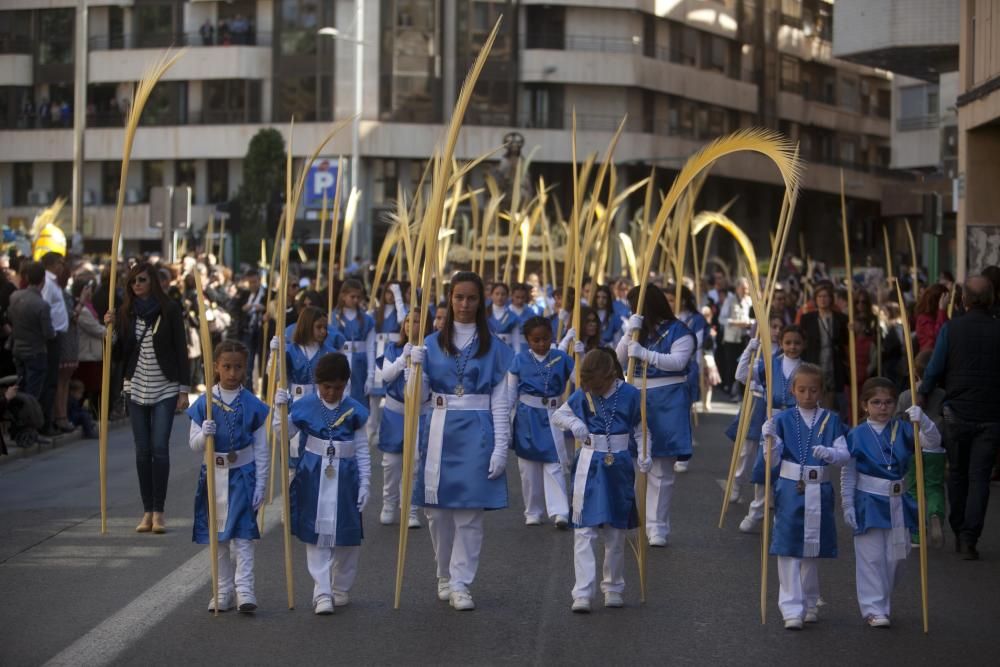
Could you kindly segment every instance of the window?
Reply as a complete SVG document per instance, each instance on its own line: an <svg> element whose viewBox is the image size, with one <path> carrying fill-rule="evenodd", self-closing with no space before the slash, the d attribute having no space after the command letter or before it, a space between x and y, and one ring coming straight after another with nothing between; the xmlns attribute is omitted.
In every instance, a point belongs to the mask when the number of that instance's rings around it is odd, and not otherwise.
<svg viewBox="0 0 1000 667"><path fill-rule="evenodd" d="M373 164L374 170L374 179L375 183L374 196L374 204L384 204L392 202L396 200L398 193L397 161L392 159L376 159Z"/></svg>
<svg viewBox="0 0 1000 667"><path fill-rule="evenodd" d="M189 187L194 191L196 180L196 166L194 160L177 160L175 163L175 170L174 187Z"/></svg>
<svg viewBox="0 0 1000 667"><path fill-rule="evenodd" d="M839 105L844 108L856 112L860 110L860 102L858 84L858 79L851 77L845 77L840 79L839 93L838 98Z"/></svg>
<svg viewBox="0 0 1000 667"><path fill-rule="evenodd" d="M679 23L671 23L669 34L670 61L679 64L693 66L697 65L698 32L694 29Z"/></svg>
<svg viewBox="0 0 1000 667"><path fill-rule="evenodd" d="M702 69L724 73L728 72L727 62L728 40L719 36L704 34L701 41L702 45L702 54L701 65Z"/></svg>
<svg viewBox="0 0 1000 667"><path fill-rule="evenodd" d="M166 163L161 160L145 160L142 164L143 201L148 202L151 198L151 190L155 187L162 187L165 181Z"/></svg>
<svg viewBox="0 0 1000 667"><path fill-rule="evenodd" d="M380 64L380 117L385 120L420 122L438 122L441 116L441 79L439 70L440 44L438 2L434 0L384 0L382 8L389 9L384 14L382 49Z"/></svg>
<svg viewBox="0 0 1000 667"><path fill-rule="evenodd" d="M294 116L297 122L313 122L326 119L328 115L321 117L319 98L317 87L317 77L313 76L303 77L283 77L275 80L275 99L277 106L275 111L276 121L281 122L287 122ZM324 89L328 94L324 97L329 98L331 80L329 76L323 76ZM328 110L332 103L323 106Z"/></svg>
<svg viewBox="0 0 1000 667"><path fill-rule="evenodd" d="M232 80L207 80L203 82L203 98L202 121L209 124L220 123L243 123L260 121L260 81L234 79Z"/></svg>
<svg viewBox="0 0 1000 667"><path fill-rule="evenodd" d="M801 93L799 61L795 58L787 56L781 56L781 74L780 87L782 91L794 93Z"/></svg>
<svg viewBox="0 0 1000 667"><path fill-rule="evenodd" d="M119 190L121 171L121 161L103 161L101 165L102 203L107 204L115 204L117 200Z"/></svg>
<svg viewBox="0 0 1000 667"><path fill-rule="evenodd" d="M526 5L525 9L526 13L526 49L563 49L565 40L565 8L556 6Z"/></svg>
<svg viewBox="0 0 1000 667"><path fill-rule="evenodd" d="M901 88L899 98L900 102L899 119L919 118L938 114L939 94L937 85L923 84Z"/></svg>
<svg viewBox="0 0 1000 667"><path fill-rule="evenodd" d="M839 160L841 164L849 166L855 164L857 160L857 145L853 140L845 139L840 142Z"/></svg>
<svg viewBox="0 0 1000 667"><path fill-rule="evenodd" d="M31 87L25 86L1 86L0 91L0 127L5 129L12 128L24 129L34 127L36 119L35 109L32 101L33 91Z"/></svg>
<svg viewBox="0 0 1000 667"><path fill-rule="evenodd" d="M527 107L526 114L523 123L526 127L560 129L564 126L563 98L564 88L559 85L541 84L543 85L530 85L526 87L523 99Z"/></svg>
<svg viewBox="0 0 1000 667"><path fill-rule="evenodd" d="M229 165L227 160L207 160L208 190L209 203L218 203L227 201L229 198Z"/></svg>
<svg viewBox="0 0 1000 667"><path fill-rule="evenodd" d="M14 163L13 168L13 202L14 206L26 206L30 204L29 195L33 187L33 163Z"/></svg>
<svg viewBox="0 0 1000 667"><path fill-rule="evenodd" d="M140 48L163 48L173 44L178 40L175 33L174 18L176 4L169 2L153 3L147 2L145 3L136 3L134 9L135 45Z"/></svg>
<svg viewBox="0 0 1000 667"><path fill-rule="evenodd" d="M181 81L170 81L166 82L159 82L152 90L145 106L139 123L144 126L162 126L182 124L186 122L187 96L187 82Z"/></svg>
<svg viewBox="0 0 1000 667"><path fill-rule="evenodd" d="M285 55L292 55L315 54L320 37L316 34L318 29L322 27L320 23L322 12L319 0L280 0L280 11L278 15L278 28L280 32L280 54Z"/></svg>
<svg viewBox="0 0 1000 667"><path fill-rule="evenodd" d="M39 10L38 15L38 65L67 65L73 63L73 36L75 32L75 9L59 9Z"/></svg>
<svg viewBox="0 0 1000 667"><path fill-rule="evenodd" d="M69 161L53 162L53 197L64 197L68 200L71 200L73 185L73 163Z"/></svg>
<svg viewBox="0 0 1000 667"><path fill-rule="evenodd" d="M13 53L26 54L31 54L31 13L28 9L19 11L0 11L0 54L9 54Z"/></svg>
<svg viewBox="0 0 1000 667"><path fill-rule="evenodd" d="M670 102L669 115L669 133L685 137L693 137L695 133L695 107L693 103L688 100L680 98L672 98Z"/></svg>
<svg viewBox="0 0 1000 667"><path fill-rule="evenodd" d="M456 56L454 75L457 82L463 79L500 15L504 17L492 51L473 92L466 119L468 124L511 125L516 122L516 99L517 61L513 46L516 33L518 4L510 0L469 0L457 4L456 28L457 32Z"/></svg>

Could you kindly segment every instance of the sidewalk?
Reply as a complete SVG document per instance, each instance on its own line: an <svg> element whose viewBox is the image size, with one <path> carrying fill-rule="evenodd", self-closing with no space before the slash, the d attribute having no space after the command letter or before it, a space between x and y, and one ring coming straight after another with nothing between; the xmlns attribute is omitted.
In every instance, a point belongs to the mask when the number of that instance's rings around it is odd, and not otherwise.
<svg viewBox="0 0 1000 667"><path fill-rule="evenodd" d="M42 444L36 443L26 448L19 447L9 441L7 445L8 454L0 457L0 466L62 447L86 441L82 436L82 428L79 427L73 431L51 437L51 444ZM128 417L109 422L109 431L114 431L129 424ZM92 439L95 443L98 439Z"/></svg>

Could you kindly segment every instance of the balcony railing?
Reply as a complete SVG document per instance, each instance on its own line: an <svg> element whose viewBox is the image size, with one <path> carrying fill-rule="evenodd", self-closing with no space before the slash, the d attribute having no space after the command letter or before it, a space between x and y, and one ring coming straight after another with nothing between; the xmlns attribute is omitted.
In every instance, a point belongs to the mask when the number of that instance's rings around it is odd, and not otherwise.
<svg viewBox="0 0 1000 667"><path fill-rule="evenodd" d="M613 53L626 53L643 54L642 40L637 36L629 38L600 36L601 35L576 35L560 33L536 33L528 35L526 44L528 49L543 49Z"/></svg>
<svg viewBox="0 0 1000 667"><path fill-rule="evenodd" d="M921 116L896 118L896 130L902 132L929 129L940 127L940 118L938 114L929 114Z"/></svg>
<svg viewBox="0 0 1000 667"><path fill-rule="evenodd" d="M271 46L272 33L252 31L242 33L234 33L230 31L227 35L220 36L219 32L204 36L199 31L187 32L174 32L134 33L127 35L104 35L92 36L89 40L90 50L113 50L147 48L160 48L186 46Z"/></svg>

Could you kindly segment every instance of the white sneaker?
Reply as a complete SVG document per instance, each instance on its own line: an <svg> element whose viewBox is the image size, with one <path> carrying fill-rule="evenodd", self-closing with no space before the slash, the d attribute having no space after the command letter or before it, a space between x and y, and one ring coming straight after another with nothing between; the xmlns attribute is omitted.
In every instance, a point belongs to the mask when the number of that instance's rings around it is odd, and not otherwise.
<svg viewBox="0 0 1000 667"><path fill-rule="evenodd" d="M528 516L525 520L525 526L541 526L543 522L541 517L533 516Z"/></svg>
<svg viewBox="0 0 1000 667"><path fill-rule="evenodd" d="M753 533L757 532L761 521L750 517L746 517L739 523L739 530L744 533Z"/></svg>
<svg viewBox="0 0 1000 667"><path fill-rule="evenodd" d="M438 599L442 601L449 601L451 593L450 583L450 579L442 577L438 579L437 592Z"/></svg>
<svg viewBox="0 0 1000 667"><path fill-rule="evenodd" d="M806 611L804 618L804 623L818 623L818 608L811 608Z"/></svg>
<svg viewBox="0 0 1000 667"><path fill-rule="evenodd" d="M452 591L450 597L450 606L457 611L475 610L475 605L472 596L468 591Z"/></svg>
<svg viewBox="0 0 1000 667"><path fill-rule="evenodd" d="M237 593L237 608L240 613L254 613L257 609L257 602L254 593Z"/></svg>
<svg viewBox="0 0 1000 667"><path fill-rule="evenodd" d="M334 606L330 596L326 595L320 595L314 602L314 615L329 615L334 614Z"/></svg>
<svg viewBox="0 0 1000 667"><path fill-rule="evenodd" d="M623 597L621 593L610 591L604 593L604 606L608 608L620 608L624 606Z"/></svg>
<svg viewBox="0 0 1000 667"><path fill-rule="evenodd" d="M732 491L729 497L728 502L732 504L739 503L741 499L741 491L738 485L734 484Z"/></svg>
<svg viewBox="0 0 1000 667"><path fill-rule="evenodd" d="M335 607L342 607L347 606L350 602L349 593L345 592L333 591L333 602Z"/></svg>
<svg viewBox="0 0 1000 667"><path fill-rule="evenodd" d="M866 620L869 626L873 628L887 628L891 626L890 621L888 617L884 616L869 616Z"/></svg>
<svg viewBox="0 0 1000 667"><path fill-rule="evenodd" d="M414 511L409 514L408 521L408 529L418 529L422 527L417 513Z"/></svg>
<svg viewBox="0 0 1000 667"><path fill-rule="evenodd" d="M668 541L666 537L659 535L649 537L649 546L658 548L662 548L667 546Z"/></svg>
<svg viewBox="0 0 1000 667"><path fill-rule="evenodd" d="M590 613L591 609L591 602L590 598L574 598L571 609L573 613L578 613L583 614Z"/></svg>
<svg viewBox="0 0 1000 667"><path fill-rule="evenodd" d="M799 618L789 618L784 620L784 626L786 630L803 630L803 620Z"/></svg>
<svg viewBox="0 0 1000 667"><path fill-rule="evenodd" d="M561 530L569 529L569 520L567 516L563 515L557 515L554 519L554 523L555 527Z"/></svg>
<svg viewBox="0 0 1000 667"><path fill-rule="evenodd" d="M380 523L383 525L391 525L397 523L397 516L396 509L392 507L383 505L380 515Z"/></svg>
<svg viewBox="0 0 1000 667"><path fill-rule="evenodd" d="M236 597L234 591L229 591L227 592L220 592L218 598L218 611L223 612L231 610L236 607ZM216 600L213 595L208 602L208 612L216 612Z"/></svg>
<svg viewBox="0 0 1000 667"><path fill-rule="evenodd" d="M689 467L689 461L675 461L673 468L675 472L680 473L687 472Z"/></svg>

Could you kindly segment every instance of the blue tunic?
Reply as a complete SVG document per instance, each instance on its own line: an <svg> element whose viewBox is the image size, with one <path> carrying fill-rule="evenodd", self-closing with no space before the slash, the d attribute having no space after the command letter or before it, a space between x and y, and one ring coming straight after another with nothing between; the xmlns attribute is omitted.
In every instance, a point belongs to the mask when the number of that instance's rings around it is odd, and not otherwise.
<svg viewBox="0 0 1000 667"><path fill-rule="evenodd" d="M341 403L338 420L343 419L332 430L325 419L325 410L318 395L313 394L298 401L291 407L289 419L299 429L300 455L295 475L289 487L291 522L290 531L303 542L316 545L318 541L315 525L321 476L327 463L324 458L306 449L306 442L309 435L325 440L353 441L355 431L363 427L368 417L368 408L346 395ZM357 508L360 477L356 458L338 459L338 491L336 535L335 546L359 546L363 536L361 515Z"/></svg>
<svg viewBox="0 0 1000 667"><path fill-rule="evenodd" d="M401 327L396 309L394 305L389 314L383 317L381 325L377 325L377 335L382 334L399 334ZM372 387L371 392L371 396L382 396L386 395L386 387L380 382ZM378 341L376 341L376 365L381 369L381 363L379 357ZM392 343L387 340L384 347L388 347ZM384 348L381 353L384 354Z"/></svg>
<svg viewBox="0 0 1000 667"><path fill-rule="evenodd" d="M847 437L848 449L854 459L859 473L883 479L902 480L910 465L914 451L913 424L905 419L893 418L879 435L865 422L851 430ZM870 528L892 529L891 507L889 497L856 490L854 496L855 513L858 525L855 535L862 535ZM902 497L905 526L911 532L916 532L918 525L917 503L911 495L905 493ZM892 472L887 469L888 464L892 464ZM896 437L890 443L894 430Z"/></svg>
<svg viewBox="0 0 1000 667"><path fill-rule="evenodd" d="M638 526L638 517L635 499L635 470L632 455L629 450L614 453L614 462L610 466L605 464L603 454L595 451L588 468L580 521L574 527L594 527L606 524L619 529L630 529ZM618 388L617 409L613 409L615 397L605 399L591 395L595 408L606 410L608 414L600 415L591 410L585 392L578 389L568 398L568 404L575 415L585 423L592 434L607 434L607 428L603 416L610 417L610 435L629 434L629 449L634 449L636 445L633 436L634 431L641 422L641 393L637 388L622 382ZM571 478L576 485L576 472L582 450L577 451Z"/></svg>
<svg viewBox="0 0 1000 667"><path fill-rule="evenodd" d="M761 436L761 428L766 419L766 401L763 397L752 395L750 405L751 417L746 439L750 440L759 441ZM730 441L735 441L737 433L740 414L737 414L725 432ZM760 387L764 387L762 361L758 361L757 368L760 372L753 373L753 382ZM789 386L789 394L792 402L787 405L795 406L794 396L791 396ZM763 483L763 479L753 479L753 483ZM781 409L776 401L773 409ZM773 356L778 356L781 352L776 352ZM752 389L753 393L758 390ZM780 363L778 367L780 373Z"/></svg>
<svg viewBox="0 0 1000 667"><path fill-rule="evenodd" d="M560 398L573 371L573 358L557 348L550 351L542 362L538 362L528 348L514 356L509 372L518 377L518 395L528 395L544 398ZM513 447L518 457L529 460L550 463L559 462L557 447L563 445L554 441L547 409L528 406L519 401L512 408L516 411L513 426Z"/></svg>
<svg viewBox="0 0 1000 667"><path fill-rule="evenodd" d="M487 480L490 459L495 445L492 413L488 410L448 410L445 417L437 504L425 503L424 474L431 418L421 419L420 453L413 502L419 506L455 509L499 509L507 506L507 484L505 474L494 480ZM465 395L491 395L494 388L504 381L512 358L512 350L492 335L489 350L478 359L471 350L462 381ZM424 379L433 393L453 395L458 384L457 363L459 358L443 351L438 342L439 333L435 332L424 340L427 350L424 365Z"/></svg>
<svg viewBox="0 0 1000 667"><path fill-rule="evenodd" d="M621 332L622 324L621 318L616 314L613 307L608 311L598 311L599 319L603 313L604 318L601 323L600 341L606 345L612 345Z"/></svg>
<svg viewBox="0 0 1000 667"><path fill-rule="evenodd" d="M687 382L647 389L647 426L652 445L651 452L652 457L673 457L692 454L692 439L690 410L692 403ZM694 336L680 320L660 323L653 340L647 342L646 348L659 353L668 353L675 342L685 336ZM646 370L648 379L686 376L688 370L674 371L664 371L649 365ZM635 385L641 389L642 378L637 375Z"/></svg>
<svg viewBox="0 0 1000 667"><path fill-rule="evenodd" d="M214 439L215 452L220 454L252 447L256 430L265 425L268 417L269 408L249 391L241 391L234 411L229 413L220 398L216 397L213 406L213 418L219 425ZM256 482L256 467L254 461L237 468L229 468L228 513L224 530L218 533L218 540L225 541L233 538L246 539L260 539L256 516L252 505ZM203 545L209 543L206 467L202 462L195 498L192 541ZM188 408L187 413L191 420L200 426L204 422L206 397L202 395ZM238 441L232 442L228 418L232 420L233 431Z"/></svg>
<svg viewBox="0 0 1000 667"><path fill-rule="evenodd" d="M378 448L382 452L394 454L401 454L403 450L404 430L404 415L386 405L382 412L379 431ZM405 373L400 373L395 380L384 385L386 395L400 402L404 402ZM393 362L403 354L404 344L388 342L385 348L384 355L377 360L380 367Z"/></svg>
<svg viewBox="0 0 1000 667"><path fill-rule="evenodd" d="M809 438L810 427L802 418L797 408L782 411L774 416L776 435L783 441L781 460L802 463L807 466L826 466L825 462L815 458L812 453L812 447L819 445L830 447L836 439L844 434L844 428L838 415L820 408ZM774 495L775 515L769 554L803 558L805 515L805 495L798 492L797 481L781 478L778 473L781 461L775 461L772 476ZM836 531L834 513L834 491L830 481L824 481L820 483L821 505L819 557L832 558L837 556Z"/></svg>
<svg viewBox="0 0 1000 667"><path fill-rule="evenodd" d="M494 317L494 312L491 307L488 311L487 321L491 332L497 334L511 335L520 328L520 319L510 308L505 306L500 318Z"/></svg>
<svg viewBox="0 0 1000 667"><path fill-rule="evenodd" d="M700 381L701 369L699 357L704 344L704 335L698 344L698 335L706 332L708 325L704 317L699 313L688 313L684 312L679 317L683 323L687 326L696 339L696 347L689 363L687 381L692 403L700 400Z"/></svg>
<svg viewBox="0 0 1000 667"><path fill-rule="evenodd" d="M286 361L289 384L315 384L315 369L318 362L324 355L337 352L342 345L342 337L337 333L338 340L331 341L329 335L313 357L309 358L300 346L290 343L286 345Z"/></svg>
<svg viewBox="0 0 1000 667"><path fill-rule="evenodd" d="M368 375L368 362L367 353L364 348L368 335L375 329L375 322L373 316L359 310L356 318L352 320L345 317L340 309L335 309L334 318L346 342L360 345L362 349L351 353L350 358L351 371L350 394L353 399L362 403L367 403L367 397L365 393L365 385Z"/></svg>

